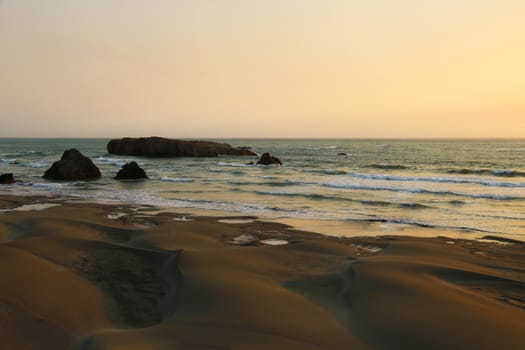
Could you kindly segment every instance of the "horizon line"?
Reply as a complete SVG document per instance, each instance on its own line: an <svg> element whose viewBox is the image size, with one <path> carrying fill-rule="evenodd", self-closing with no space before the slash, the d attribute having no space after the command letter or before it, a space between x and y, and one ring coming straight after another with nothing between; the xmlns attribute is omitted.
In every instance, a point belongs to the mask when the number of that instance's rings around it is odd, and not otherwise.
<svg viewBox="0 0 525 350"><path fill-rule="evenodd" d="M186 136L180 137L166 136L150 135L148 136L122 136L118 137L110 136L0 136L0 139L110 139L133 138L138 138L159 137L172 139L195 140L211 139L228 140L244 140L248 139L253 140L525 140L525 136L521 137L503 137L499 136L481 137L470 137L466 136L462 137L383 137L308 137L293 136L277 137L244 137L234 136L230 137L224 136L203 136L195 137L191 136L187 137Z"/></svg>

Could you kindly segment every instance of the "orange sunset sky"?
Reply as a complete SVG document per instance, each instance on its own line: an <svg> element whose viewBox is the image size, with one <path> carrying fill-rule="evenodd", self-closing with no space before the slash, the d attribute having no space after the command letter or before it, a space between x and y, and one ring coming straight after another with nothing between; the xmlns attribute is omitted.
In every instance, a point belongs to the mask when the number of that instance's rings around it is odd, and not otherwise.
<svg viewBox="0 0 525 350"><path fill-rule="evenodd" d="M176 137L519 137L525 137L525 0L372 0L368 1L336 0L151 0L80 1L64 0L0 0L0 137L109 137L154 135Z"/></svg>

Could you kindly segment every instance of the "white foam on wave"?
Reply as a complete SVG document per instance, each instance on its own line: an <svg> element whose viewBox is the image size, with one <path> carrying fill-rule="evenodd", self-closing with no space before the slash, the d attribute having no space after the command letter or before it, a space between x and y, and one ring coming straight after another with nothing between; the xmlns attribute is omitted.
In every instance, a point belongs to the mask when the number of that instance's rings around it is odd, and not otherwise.
<svg viewBox="0 0 525 350"><path fill-rule="evenodd" d="M161 176L161 181L169 182L182 183L186 183L193 182L196 180L189 178L175 178L164 176L162 178Z"/></svg>
<svg viewBox="0 0 525 350"><path fill-rule="evenodd" d="M486 180L481 178L477 179L458 178L448 177L423 177L401 176L377 174L368 174L348 172L347 175L351 177L364 179L393 181L410 182L427 182L444 183L467 184L477 184L492 187L496 187L525 188L525 183L509 182L499 182ZM507 170L501 170L499 174L507 174ZM514 172L510 171L508 172L512 173Z"/></svg>
<svg viewBox="0 0 525 350"><path fill-rule="evenodd" d="M332 149L336 149L340 147L336 145L332 145L330 146L313 147L306 147L305 149L311 150L315 150Z"/></svg>
<svg viewBox="0 0 525 350"><path fill-rule="evenodd" d="M475 198L483 199L504 200L524 200L525 197L514 196L512 195L502 195L486 193L476 194L463 193L459 192L443 191L437 191L418 188L387 187L363 186L363 185L339 183L324 183L323 185L324 187L340 189L366 190L369 191L382 191L401 192L417 194L444 195L457 196Z"/></svg>
<svg viewBox="0 0 525 350"><path fill-rule="evenodd" d="M515 170L509 169L497 169L490 171L495 175L502 176L513 175L522 172L519 172Z"/></svg>
<svg viewBox="0 0 525 350"><path fill-rule="evenodd" d="M249 164L237 163L219 162L218 161L217 166L226 167L253 167L254 165Z"/></svg>
<svg viewBox="0 0 525 350"><path fill-rule="evenodd" d="M330 175L345 175L349 173L345 170L339 169L326 169L310 168L306 168L302 171L313 173L325 174Z"/></svg>
<svg viewBox="0 0 525 350"><path fill-rule="evenodd" d="M47 167L50 165L47 163L34 162L27 164L28 167L35 168L40 168Z"/></svg>
<svg viewBox="0 0 525 350"><path fill-rule="evenodd" d="M106 163L115 165L121 167L125 165L128 161L123 159L112 158L106 157L98 157L94 159L97 160L95 161Z"/></svg>
<svg viewBox="0 0 525 350"><path fill-rule="evenodd" d="M31 187L45 189L53 189L51 190L64 189L73 188L74 184L75 183L61 183L48 182L44 183L31 183L29 184Z"/></svg>

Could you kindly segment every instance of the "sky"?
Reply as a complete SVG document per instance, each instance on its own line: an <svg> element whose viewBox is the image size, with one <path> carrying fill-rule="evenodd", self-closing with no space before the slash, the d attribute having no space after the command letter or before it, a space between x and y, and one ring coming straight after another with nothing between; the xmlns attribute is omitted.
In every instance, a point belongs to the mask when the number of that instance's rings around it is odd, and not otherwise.
<svg viewBox="0 0 525 350"><path fill-rule="evenodd" d="M0 0L0 137L88 137L159 136L189 138L270 137L399 138L449 138L525 137L525 0L266 0L262 1L236 0Z"/></svg>

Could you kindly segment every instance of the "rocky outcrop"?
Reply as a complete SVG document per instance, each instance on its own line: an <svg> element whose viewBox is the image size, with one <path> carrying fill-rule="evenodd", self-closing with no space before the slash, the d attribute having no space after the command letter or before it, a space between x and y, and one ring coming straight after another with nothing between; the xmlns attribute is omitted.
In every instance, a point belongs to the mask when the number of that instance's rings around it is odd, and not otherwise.
<svg viewBox="0 0 525 350"><path fill-rule="evenodd" d="M225 143L219 143L207 141L191 141L161 138L162 137L149 137L145 138L127 138L110 140L107 146L108 153L119 155L139 156L150 157L215 157L221 155L244 156L254 156L256 154L246 147L238 148L233 147Z"/></svg>
<svg viewBox="0 0 525 350"><path fill-rule="evenodd" d="M264 153L256 164L259 165L282 165L282 162L277 158L272 156L268 153Z"/></svg>
<svg viewBox="0 0 525 350"><path fill-rule="evenodd" d="M2 185L9 184L14 184L15 182L14 178L12 173L6 173L8 174L4 174L0 175L0 184L4 184Z"/></svg>
<svg viewBox="0 0 525 350"><path fill-rule="evenodd" d="M147 179L148 177L144 170L135 162L133 160L132 162L126 163L117 174L114 178L120 180L143 179Z"/></svg>
<svg viewBox="0 0 525 350"><path fill-rule="evenodd" d="M56 162L47 170L43 176L44 179L63 180L70 180L93 179L100 178L101 174L99 170L90 158L83 155L76 149L69 149L64 152L60 160Z"/></svg>

